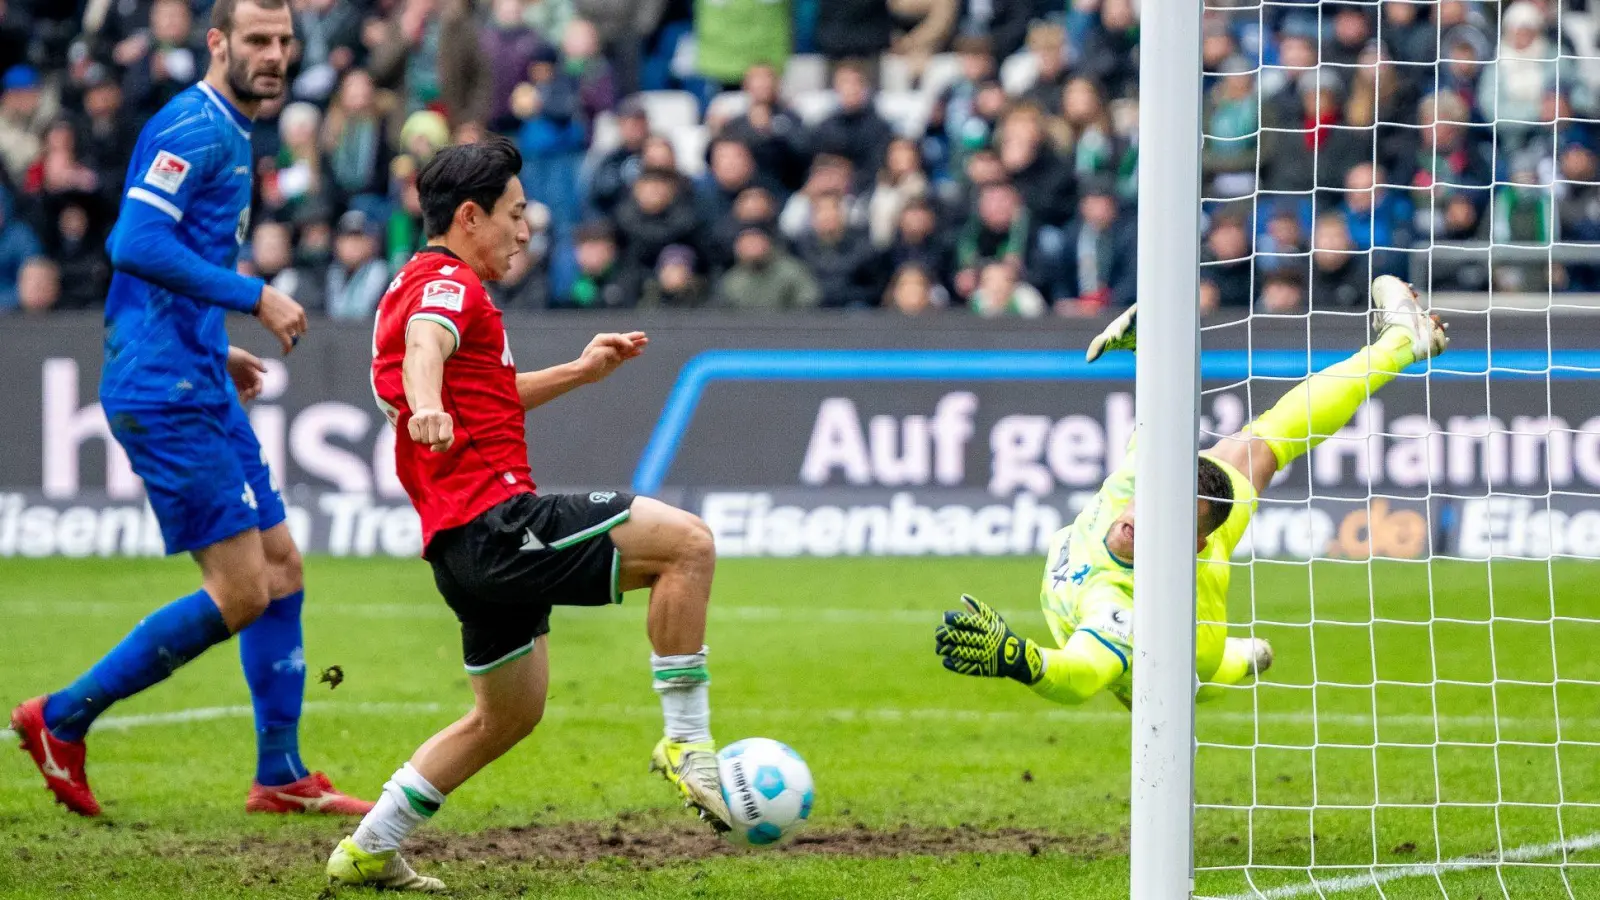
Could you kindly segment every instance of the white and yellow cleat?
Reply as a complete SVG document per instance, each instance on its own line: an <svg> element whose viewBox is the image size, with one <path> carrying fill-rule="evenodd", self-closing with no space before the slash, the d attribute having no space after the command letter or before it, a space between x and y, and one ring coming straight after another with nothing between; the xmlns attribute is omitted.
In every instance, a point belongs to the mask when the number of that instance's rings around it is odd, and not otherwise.
<svg viewBox="0 0 1600 900"><path fill-rule="evenodd" d="M1414 288L1409 284L1392 275L1381 275L1371 283L1371 297L1374 330L1381 336L1392 329L1403 329L1410 338L1415 360L1420 361L1436 357L1444 352L1449 344L1446 325L1425 311Z"/></svg>
<svg viewBox="0 0 1600 900"><path fill-rule="evenodd" d="M712 742L682 743L663 737L652 751L651 771L660 773L681 792L686 806L696 809L700 817L720 833L731 829L731 817L721 788L719 769L715 746Z"/></svg>
<svg viewBox="0 0 1600 900"><path fill-rule="evenodd" d="M370 853L362 849L350 838L344 838L338 845L328 860L325 873L333 884L341 886L367 886L387 890L425 892L443 892L446 885L439 879L417 874L396 851Z"/></svg>

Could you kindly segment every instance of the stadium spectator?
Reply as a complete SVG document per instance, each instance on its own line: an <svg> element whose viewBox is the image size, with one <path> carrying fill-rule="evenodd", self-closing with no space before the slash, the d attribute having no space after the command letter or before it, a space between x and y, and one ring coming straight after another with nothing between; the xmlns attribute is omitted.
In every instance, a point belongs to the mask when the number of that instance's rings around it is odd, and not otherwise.
<svg viewBox="0 0 1600 900"><path fill-rule="evenodd" d="M1047 144L1042 112L1032 105L1022 104L1012 108L1002 120L995 142L1006 178L1014 185L1025 203L1036 226L1057 229L1066 224L1075 207L1073 173ZM1059 234L1054 239L1059 245Z"/></svg>
<svg viewBox="0 0 1600 900"><path fill-rule="evenodd" d="M836 308L873 307L881 300L884 284L877 269L878 255L864 229L852 228L848 221L844 199L840 195L828 193L813 198L810 209L811 217L809 228L796 243L797 255L815 276L821 290L822 306Z"/></svg>
<svg viewBox="0 0 1600 900"><path fill-rule="evenodd" d="M1324 62L1342 66L1355 65L1363 50L1373 38L1373 23L1365 7L1353 4L1337 4L1329 3L1323 12L1325 21L1332 12L1331 39L1324 40L1321 56Z"/></svg>
<svg viewBox="0 0 1600 900"><path fill-rule="evenodd" d="M991 36L993 54L1000 59L1005 59L1018 51L1023 45L1029 24L1037 15L1045 12L1047 7L1035 0L988 0L982 3L967 3L964 8L965 14L957 27L960 33L981 33Z"/></svg>
<svg viewBox="0 0 1600 900"><path fill-rule="evenodd" d="M924 199L910 201L900 213L893 241L887 253L886 262L889 269L897 272L909 265L920 269L942 289L951 276L951 248L939 223L937 213L933 205Z"/></svg>
<svg viewBox="0 0 1600 900"><path fill-rule="evenodd" d="M1377 250L1372 255L1374 274L1391 274L1405 278L1407 265L1406 254L1397 248L1411 248L1414 213L1410 200L1402 193L1388 190L1384 183L1384 170L1368 162L1362 162L1350 168L1345 175L1343 197L1339 209L1346 221L1346 227L1357 250Z"/></svg>
<svg viewBox="0 0 1600 900"><path fill-rule="evenodd" d="M17 291L20 310L25 314L36 315L47 313L57 308L61 295L61 273L56 263L45 257L35 257L26 261L21 268L18 276Z"/></svg>
<svg viewBox="0 0 1600 900"><path fill-rule="evenodd" d="M1201 294L1202 312L1213 312L1221 308L1248 308L1252 301L1252 266L1250 258L1250 239L1244 221L1230 212L1215 216L1201 253Z"/></svg>
<svg viewBox="0 0 1600 900"><path fill-rule="evenodd" d="M919 315L947 306L949 301L948 295L943 286L939 284L932 273L916 263L907 263L897 268L885 297L884 306L905 315Z"/></svg>
<svg viewBox="0 0 1600 900"><path fill-rule="evenodd" d="M387 264L378 252L376 226L362 211L353 209L341 216L334 244L334 260L327 271L326 308L328 316L337 319L361 320L370 319L387 286L390 276Z"/></svg>
<svg viewBox="0 0 1600 900"><path fill-rule="evenodd" d="M12 197L0 191L0 313L15 310L18 306L18 283L20 272L25 262L40 255L42 251L39 241L34 231L27 223L16 216Z"/></svg>
<svg viewBox="0 0 1600 900"><path fill-rule="evenodd" d="M1002 181L983 186L979 192L976 213L969 218L956 243L954 285L957 297L968 300L977 289L982 268L992 262L1008 262L1020 273L1030 272L1035 231L1029 212L1018 196L1016 189L1008 183ZM1029 277L1040 277L1043 272L1035 272Z"/></svg>
<svg viewBox="0 0 1600 900"><path fill-rule="evenodd" d="M1382 39L1389 52L1390 57L1398 61L1410 63L1433 63L1439 56L1437 42L1439 36L1425 11L1430 8L1422 3L1392 2L1381 4L1382 23L1380 27Z"/></svg>
<svg viewBox="0 0 1600 900"><path fill-rule="evenodd" d="M12 184L21 184L27 170L42 149L42 135L55 116L54 103L47 100L42 89L39 73L30 65L17 65L9 69L0 80L0 142L0 157Z"/></svg>
<svg viewBox="0 0 1600 900"><path fill-rule="evenodd" d="M905 138L898 138L890 144L883 167L868 202L867 216L870 235L875 246L885 249L894 241L896 228L902 211L913 201L926 198L929 194L929 181L922 169L921 155L916 142Z"/></svg>
<svg viewBox="0 0 1600 900"><path fill-rule="evenodd" d="M1070 303L1082 314L1095 314L1109 306L1124 307L1136 299L1136 264L1134 252L1137 242L1137 229L1131 217L1122 215L1113 187L1106 179L1088 182L1078 203L1078 214L1066 230L1053 295L1059 303Z"/></svg>
<svg viewBox="0 0 1600 900"><path fill-rule="evenodd" d="M758 172L754 158L747 146L740 142L724 138L713 141L708 151L709 163L708 170L695 186L697 212L702 223L717 223L731 214L734 203L739 194L752 187L758 186Z"/></svg>
<svg viewBox="0 0 1600 900"><path fill-rule="evenodd" d="M517 141L524 158L522 180L529 200L541 203L550 210L553 230L557 235L566 234L579 215L578 178L588 138L578 79L561 67L559 55L555 48L542 44L535 52L529 68L529 81L517 86L511 98L512 113L518 120ZM569 30L580 21L575 19Z"/></svg>
<svg viewBox="0 0 1600 900"><path fill-rule="evenodd" d="M138 123L123 111L123 88L109 67L96 62L87 68L82 85L82 111L75 119L78 128L77 145L83 163L94 169L102 186L114 191L119 189L138 136Z"/></svg>
<svg viewBox="0 0 1600 900"><path fill-rule="evenodd" d="M699 246L701 222L696 214L692 198L682 187L682 178L674 171L647 167L634 183L629 198L621 203L614 214L620 238L622 272L631 292L629 306L637 299L637 291L647 273L655 269L661 250L672 245Z"/></svg>
<svg viewBox="0 0 1600 900"><path fill-rule="evenodd" d="M661 251L654 272L646 278L639 299L639 308L664 308L691 309L705 305L708 299L705 279L696 274L696 255L693 249L684 245L671 245Z"/></svg>
<svg viewBox="0 0 1600 900"><path fill-rule="evenodd" d="M662 135L653 134L646 138L640 154L641 171L651 169L663 172L680 173L676 151L670 139Z"/></svg>
<svg viewBox="0 0 1600 900"><path fill-rule="evenodd" d="M969 304L972 310L982 317L989 318L1007 316L1034 318L1041 316L1045 310L1045 302L1039 291L1030 284L1020 279L1016 267L1009 262L991 262L983 266L979 276L978 286L970 298Z"/></svg>
<svg viewBox="0 0 1600 900"><path fill-rule="evenodd" d="M602 216L611 214L627 192L642 166L641 156L646 140L650 137L649 124L643 103L636 96L624 100L617 109L619 144L600 158L589 180L588 202L592 212Z"/></svg>
<svg viewBox="0 0 1600 900"><path fill-rule="evenodd" d="M781 248L769 229L750 223L739 232L734 245L736 262L719 280L715 294L715 303L718 307L768 311L779 311L815 308L823 301L822 292L810 270Z"/></svg>
<svg viewBox="0 0 1600 900"><path fill-rule="evenodd" d="M1279 270L1265 276L1262 282L1261 295L1256 307L1256 312L1275 315L1297 315L1306 312L1305 281L1304 277L1299 271Z"/></svg>
<svg viewBox="0 0 1600 900"><path fill-rule="evenodd" d="M735 201L731 213L710 225L709 240L704 243L706 269L714 276L725 271L735 263L734 246L739 233L750 224L776 231L778 208L771 192L756 185L741 192Z"/></svg>
<svg viewBox="0 0 1600 900"><path fill-rule="evenodd" d="M1282 270L1301 270L1305 268L1304 255L1309 251L1297 205L1285 203L1275 207L1269 217L1265 232L1258 236L1256 265L1258 272L1272 273Z"/></svg>
<svg viewBox="0 0 1600 900"><path fill-rule="evenodd" d="M1314 309L1365 309L1367 304L1368 265L1366 259L1356 251L1344 217L1336 213L1327 213L1317 219L1313 237L1312 274L1310 289L1310 306Z"/></svg>
<svg viewBox="0 0 1600 900"><path fill-rule="evenodd" d="M987 37L976 35L963 35L953 44L960 64L960 75L946 89L940 101L943 111L942 124L958 148L970 148L987 143L990 123L977 116L976 107L978 94L982 86L994 81L996 64L991 43Z"/></svg>
<svg viewBox="0 0 1600 900"><path fill-rule="evenodd" d="M1207 95L1204 119L1205 136L1201 171L1218 196L1237 197L1245 195L1254 189L1257 164L1257 137L1260 126L1260 103L1257 93L1256 79L1251 64L1238 56L1223 63L1222 76Z"/></svg>
<svg viewBox="0 0 1600 900"><path fill-rule="evenodd" d="M1061 93L1062 121L1056 126L1059 144L1065 149L1076 177L1096 175L1114 175L1125 178L1129 175L1123 165L1127 150L1125 142L1116 132L1109 110L1097 85L1085 78L1071 78Z"/></svg>
<svg viewBox="0 0 1600 900"><path fill-rule="evenodd" d="M833 84L838 100L838 109L815 129L812 144L817 152L840 155L849 160L854 170L854 190L868 191L877 172L883 163L888 147L894 136L892 129L878 114L873 104L873 94L865 67L855 63L844 63L834 73Z"/></svg>
<svg viewBox="0 0 1600 900"><path fill-rule="evenodd" d="M340 81L354 70L355 48L360 42L361 14L356 5L346 0L302 0L295 4L295 23L300 50L300 71L292 86L292 93L296 98L320 103L328 99Z"/></svg>
<svg viewBox="0 0 1600 900"><path fill-rule="evenodd" d="M155 0L149 6L149 27L123 41L114 51L119 61L126 69L124 81L128 105L144 118L151 115L184 89L198 80L210 58L208 53L193 40L192 14L187 0Z"/></svg>
<svg viewBox="0 0 1600 900"><path fill-rule="evenodd" d="M1032 103L1052 116L1060 116L1063 111L1064 91L1070 75L1067 63L1066 34L1060 25L1037 23L1028 31L1027 51L1036 69L1033 82L1022 94L1022 99Z"/></svg>
<svg viewBox="0 0 1600 900"><path fill-rule="evenodd" d="M111 276L111 265L103 244L103 236L92 226L90 214L81 202L75 199L63 204L56 216L56 226L46 243L46 253L58 264L61 285L60 298L54 308L79 310L93 308L103 303Z"/></svg>
<svg viewBox="0 0 1600 900"><path fill-rule="evenodd" d="M1483 67L1477 94L1483 106L1482 112L1487 119L1496 120L1501 142L1510 142L1504 149L1514 151L1533 136L1534 123L1541 121L1545 96L1556 85L1559 66L1555 48L1545 35L1545 16L1538 6L1529 0L1518 0L1505 8L1498 62Z"/></svg>
<svg viewBox="0 0 1600 900"><path fill-rule="evenodd" d="M260 213L277 218L291 218L304 208L318 207L331 200L331 186L326 177L325 162L319 141L321 114L315 105L305 101L289 104L279 117L280 148L274 160L266 161L258 188L261 194Z"/></svg>
<svg viewBox="0 0 1600 900"><path fill-rule="evenodd" d="M559 275L556 280L561 306L580 308L618 308L633 305L637 295L630 292L623 280L616 237L610 225L603 222L582 225L575 231L575 273L562 289Z"/></svg>
<svg viewBox="0 0 1600 900"><path fill-rule="evenodd" d="M760 64L752 67L744 74L743 91L750 104L744 113L726 123L722 130L722 136L742 142L751 148L760 171L777 180L787 191L799 187L806 177L809 150L806 146L806 129L800 118L786 106L779 95L776 69L770 65Z"/></svg>
<svg viewBox="0 0 1600 900"><path fill-rule="evenodd" d="M524 22L538 33L545 42L552 44L558 43L568 24L577 14L574 0L522 0L522 17Z"/></svg>
<svg viewBox="0 0 1600 900"><path fill-rule="evenodd" d="M1087 28L1077 70L1103 87L1106 95L1113 98L1132 96L1138 89L1138 24L1137 13L1131 0L1101 0L1098 17Z"/></svg>
<svg viewBox="0 0 1600 900"><path fill-rule="evenodd" d="M389 111L380 107L370 74L361 69L351 69L344 76L322 124L321 147L328 160L329 176L342 195L365 199L364 205L373 210L382 204L387 187L391 155L388 129Z"/></svg>
<svg viewBox="0 0 1600 900"><path fill-rule="evenodd" d="M854 169L848 157L823 152L814 159L810 174L803 188L791 196L780 214L779 224L782 234L791 241L797 241L810 227L813 205L818 197L830 195L839 197L843 204L847 221L853 225L863 218L862 200L854 195Z"/></svg>
<svg viewBox="0 0 1600 900"><path fill-rule="evenodd" d="M323 310L326 304L326 273L318 272L314 273L296 264L292 227L287 223L267 221L255 225L249 244L249 256L251 272L275 288L294 298L309 310Z"/></svg>
<svg viewBox="0 0 1600 900"><path fill-rule="evenodd" d="M490 17L480 33L480 49L489 66L487 124L490 129L502 132L513 130L519 122L511 109L511 98L514 90L527 76L528 69L540 47L550 43L524 18L522 0L493 0L490 7Z"/></svg>

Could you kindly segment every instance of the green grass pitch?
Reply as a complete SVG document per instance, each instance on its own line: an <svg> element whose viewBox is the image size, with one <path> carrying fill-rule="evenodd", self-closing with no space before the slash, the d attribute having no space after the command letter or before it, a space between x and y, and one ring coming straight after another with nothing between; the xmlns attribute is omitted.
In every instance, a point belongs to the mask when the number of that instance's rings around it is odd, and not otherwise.
<svg viewBox="0 0 1600 900"><path fill-rule="evenodd" d="M727 560L720 566L711 621L714 727L722 741L761 734L789 742L808 758L818 781L812 843L781 853L719 853L646 766L660 717L648 678L641 592L616 609L559 610L553 623L551 709L536 735L452 796L413 857L420 869L447 879L457 897L1116 898L1127 896L1128 728L1126 715L1107 697L1078 710L1053 707L1011 682L958 678L938 668L931 628L963 589L992 602L1026 635L1046 637L1037 607L1038 559ZM1328 563L1313 566L1263 563L1236 572L1231 615L1275 641L1278 663L1263 686L1199 707L1197 860L1202 867L1252 864L1253 884L1280 897L1318 896L1307 874L1337 880L1375 862L1405 866L1513 849L1521 865L1394 871L1379 888L1335 880L1321 891L1339 900L1600 897L1600 851L1550 849L1600 845L1600 731L1600 566L1592 563ZM0 897L318 897L321 861L348 824L317 818L246 817L241 810L254 759L247 695L232 647L220 647L146 694L116 707L90 738L90 775L107 812L100 821L76 820L51 804L33 767L16 751L0 754ZM414 747L470 702L453 620L420 562L313 559L308 562L306 760L350 791L369 796ZM156 604L191 589L197 575L188 561L0 560L0 680L6 705L67 682ZM1234 897L1249 887L1238 871L1199 872L1199 893ZM315 673L337 663L346 679L335 691L316 683Z"/></svg>

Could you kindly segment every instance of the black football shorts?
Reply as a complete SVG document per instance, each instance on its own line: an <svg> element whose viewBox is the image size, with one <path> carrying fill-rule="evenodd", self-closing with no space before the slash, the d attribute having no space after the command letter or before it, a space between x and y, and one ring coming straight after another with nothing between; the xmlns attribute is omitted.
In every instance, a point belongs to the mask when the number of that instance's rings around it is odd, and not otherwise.
<svg viewBox="0 0 1600 900"><path fill-rule="evenodd" d="M531 651L535 640L548 632L552 606L598 606L621 602L618 584L620 557L608 532L628 519L634 496L625 492L597 491L585 494L519 495L490 509L466 525L438 532L428 546L428 558L439 590L461 623L464 664L469 674L484 674Z"/></svg>

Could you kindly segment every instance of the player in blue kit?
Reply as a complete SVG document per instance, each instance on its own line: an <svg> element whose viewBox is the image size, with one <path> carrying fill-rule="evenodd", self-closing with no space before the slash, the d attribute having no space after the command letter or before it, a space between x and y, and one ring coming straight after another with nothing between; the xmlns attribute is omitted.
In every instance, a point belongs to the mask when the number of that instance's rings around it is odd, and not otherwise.
<svg viewBox="0 0 1600 900"><path fill-rule="evenodd" d="M145 124L128 169L121 212L107 244L115 271L107 300L105 358L100 394L113 433L143 480L169 553L189 551L202 568L203 587L154 611L87 672L62 690L20 704L10 722L58 801L82 816L101 811L85 777L83 738L93 720L110 705L154 685L212 646L237 633L257 724L258 763L247 811L364 814L372 804L339 793L321 772L308 772L298 756L298 728L306 674L301 633L302 581L300 555L285 523L285 510L242 405L260 390L263 364L251 354L230 346L224 320L229 311L254 315L289 351L308 327L303 310L292 298L233 268L247 227L251 187L250 125L259 103L282 93L294 35L287 0L216 0L206 38L211 60L205 79L182 92Z"/></svg>

